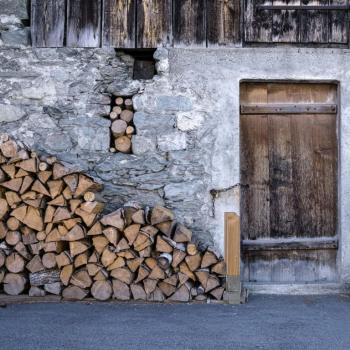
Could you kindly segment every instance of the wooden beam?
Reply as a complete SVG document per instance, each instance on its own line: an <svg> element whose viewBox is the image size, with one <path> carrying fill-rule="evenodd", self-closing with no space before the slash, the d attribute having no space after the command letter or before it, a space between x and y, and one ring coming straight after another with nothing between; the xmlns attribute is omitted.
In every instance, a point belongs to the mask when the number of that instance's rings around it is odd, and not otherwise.
<svg viewBox="0 0 350 350"><path fill-rule="evenodd" d="M243 104L240 109L242 115L247 114L257 115L264 114L337 114L337 104L258 104L254 105L248 104Z"/></svg>
<svg viewBox="0 0 350 350"><path fill-rule="evenodd" d="M282 250L315 250L334 249L338 249L338 239L335 237L324 238L304 239L272 239L250 240L242 240L242 249L245 251L259 251Z"/></svg>
<svg viewBox="0 0 350 350"><path fill-rule="evenodd" d="M240 220L238 215L234 213L227 212L225 215L225 259L227 271L227 276L240 276Z"/></svg>

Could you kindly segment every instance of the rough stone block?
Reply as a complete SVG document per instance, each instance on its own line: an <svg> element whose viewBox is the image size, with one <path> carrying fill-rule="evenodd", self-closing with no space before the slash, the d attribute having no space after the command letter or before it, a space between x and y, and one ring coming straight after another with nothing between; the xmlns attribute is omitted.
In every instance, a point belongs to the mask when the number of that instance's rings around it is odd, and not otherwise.
<svg viewBox="0 0 350 350"><path fill-rule="evenodd" d="M56 88L54 83L52 82L43 82L39 85L34 85L28 88L26 88L22 89L22 96L25 98L39 100L43 99L45 97L55 96L56 94Z"/></svg>
<svg viewBox="0 0 350 350"><path fill-rule="evenodd" d="M154 138L145 137L145 136L134 135L132 138L132 153L136 155L141 155L150 152L155 152L156 150L156 142Z"/></svg>
<svg viewBox="0 0 350 350"><path fill-rule="evenodd" d="M70 136L65 133L58 132L55 132L47 134L44 142L48 150L50 150L56 152L61 152L66 151L72 148L73 146Z"/></svg>
<svg viewBox="0 0 350 350"><path fill-rule="evenodd" d="M137 135L158 135L163 133L167 133L174 129L175 124L175 120L174 116L170 115L160 115L148 114L141 112L135 112L133 121L136 128Z"/></svg>
<svg viewBox="0 0 350 350"><path fill-rule="evenodd" d="M192 103L190 99L184 96L173 96L161 95L156 98L156 106L159 110L170 111L188 111L192 110Z"/></svg>
<svg viewBox="0 0 350 350"><path fill-rule="evenodd" d="M16 121L22 118L25 114L25 113L22 109L22 108L12 105L10 105L0 104L0 123L7 122L11 122Z"/></svg>
<svg viewBox="0 0 350 350"><path fill-rule="evenodd" d="M204 119L203 115L197 112L179 112L177 116L177 128L182 131L190 131L198 129L202 124Z"/></svg>
<svg viewBox="0 0 350 350"><path fill-rule="evenodd" d="M173 183L169 184L164 187L165 198L172 201L180 201L186 199L190 199L192 202L194 199L196 194L203 192L203 184L200 182L182 182L180 183Z"/></svg>
<svg viewBox="0 0 350 350"><path fill-rule="evenodd" d="M83 150L90 151L108 151L110 143L110 133L108 128L104 128L88 127L82 126L80 127L75 127L72 131L75 137L75 141L77 142L79 148Z"/></svg>
<svg viewBox="0 0 350 350"><path fill-rule="evenodd" d="M28 0L0 0L0 4L1 14L4 15L14 15L21 19L27 19L29 18L28 13Z"/></svg>
<svg viewBox="0 0 350 350"><path fill-rule="evenodd" d="M186 134L179 132L174 132L174 133L162 135L158 137L158 148L162 151L166 152L171 151L182 150L186 149L187 144L186 139Z"/></svg>
<svg viewBox="0 0 350 350"><path fill-rule="evenodd" d="M23 46L29 46L30 44L30 32L28 28L24 28L26 29L20 29L12 31L7 31L1 32L1 36L3 43L4 46L16 47Z"/></svg>

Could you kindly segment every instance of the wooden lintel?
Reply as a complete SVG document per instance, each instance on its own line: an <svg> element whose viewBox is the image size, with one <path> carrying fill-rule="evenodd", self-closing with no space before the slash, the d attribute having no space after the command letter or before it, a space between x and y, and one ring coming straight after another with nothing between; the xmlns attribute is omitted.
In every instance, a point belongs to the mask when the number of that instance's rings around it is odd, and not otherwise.
<svg viewBox="0 0 350 350"><path fill-rule="evenodd" d="M244 104L240 107L242 115L246 115L253 114L251 115L266 114L337 114L337 104L254 104L256 105L248 104Z"/></svg>
<svg viewBox="0 0 350 350"><path fill-rule="evenodd" d="M267 10L271 11L278 10L296 10L325 11L333 10L334 11L344 11L349 10L350 6L348 5L296 5L257 5L257 9L262 11Z"/></svg>
<svg viewBox="0 0 350 350"><path fill-rule="evenodd" d="M245 251L260 251L293 250L313 250L338 249L338 240L336 237L332 237L328 239L302 239L298 240L294 239L278 240L243 240L242 245L242 249Z"/></svg>

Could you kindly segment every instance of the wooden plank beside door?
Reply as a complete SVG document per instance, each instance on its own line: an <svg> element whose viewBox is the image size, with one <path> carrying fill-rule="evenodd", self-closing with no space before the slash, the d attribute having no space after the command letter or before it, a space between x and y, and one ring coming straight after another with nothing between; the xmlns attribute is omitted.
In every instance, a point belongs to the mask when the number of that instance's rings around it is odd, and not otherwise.
<svg viewBox="0 0 350 350"><path fill-rule="evenodd" d="M174 20L173 34L174 36L174 46L178 47L191 46L206 47L206 17L205 0L177 0L173 2Z"/></svg>
<svg viewBox="0 0 350 350"><path fill-rule="evenodd" d="M136 0L104 0L104 12L103 19L104 17L103 30L103 40L102 45L106 47L127 48L135 48L135 37L136 5Z"/></svg>
<svg viewBox="0 0 350 350"><path fill-rule="evenodd" d="M240 1L234 0L220 1L222 0L207 0L206 6L207 8L207 38L208 46L232 46L240 41Z"/></svg>
<svg viewBox="0 0 350 350"><path fill-rule="evenodd" d="M229 276L240 277L240 223L239 216L234 213L226 212L224 217L225 223L225 254L226 270L227 270L226 274Z"/></svg>
<svg viewBox="0 0 350 350"><path fill-rule="evenodd" d="M67 9L67 47L99 47L101 42L101 20L102 0L68 0Z"/></svg>
<svg viewBox="0 0 350 350"><path fill-rule="evenodd" d="M31 27L32 45L35 47L62 47L64 43L65 17L66 0L32 0L31 5L31 17L32 23Z"/></svg>
<svg viewBox="0 0 350 350"><path fill-rule="evenodd" d="M159 46L169 46L172 42L172 0L137 0L137 48L155 48Z"/></svg>

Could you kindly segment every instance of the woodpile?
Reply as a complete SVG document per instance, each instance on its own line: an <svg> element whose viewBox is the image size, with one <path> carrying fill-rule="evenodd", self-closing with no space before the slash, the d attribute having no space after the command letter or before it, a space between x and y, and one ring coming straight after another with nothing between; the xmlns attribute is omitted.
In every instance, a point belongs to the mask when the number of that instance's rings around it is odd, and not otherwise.
<svg viewBox="0 0 350 350"><path fill-rule="evenodd" d="M107 215L102 215L104 204L97 193L103 186L90 177L57 161L55 157L42 157L21 147L6 135L0 135L0 289L11 296L29 292L29 296L59 295L68 300L81 300L89 296L99 300L114 298L118 300L135 300L185 302L192 300L205 301L209 299L221 300L224 292L225 264L220 256L213 250L200 251L192 239L192 231L176 222L173 212L164 207L144 208L132 202Z"/></svg>
<svg viewBox="0 0 350 350"><path fill-rule="evenodd" d="M131 139L133 134L135 134L135 130L133 122L134 112L133 106L133 102L131 98L117 97L114 100L114 105L112 110L109 116L112 122L111 127L111 134L112 144L110 150L112 152L130 153L132 146Z"/></svg>

